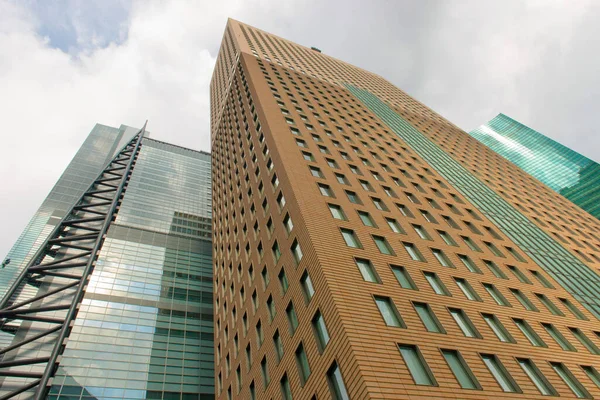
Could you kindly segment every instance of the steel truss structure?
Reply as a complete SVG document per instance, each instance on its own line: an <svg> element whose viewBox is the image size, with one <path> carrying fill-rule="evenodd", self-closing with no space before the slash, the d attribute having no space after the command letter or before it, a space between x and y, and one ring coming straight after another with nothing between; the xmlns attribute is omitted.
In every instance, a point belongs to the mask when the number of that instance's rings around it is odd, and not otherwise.
<svg viewBox="0 0 600 400"><path fill-rule="evenodd" d="M130 142L111 161L51 233L0 302L0 333L12 335L11 344L0 350L0 377L2 384L2 394L0 400L10 399L30 390L33 400L45 399L64 350L91 275L110 224L115 219L140 149L146 123Z"/></svg>

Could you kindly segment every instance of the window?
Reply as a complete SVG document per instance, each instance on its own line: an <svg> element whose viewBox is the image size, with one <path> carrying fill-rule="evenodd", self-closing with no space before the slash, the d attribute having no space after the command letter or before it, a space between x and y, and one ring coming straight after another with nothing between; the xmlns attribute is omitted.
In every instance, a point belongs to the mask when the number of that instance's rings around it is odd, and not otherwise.
<svg viewBox="0 0 600 400"><path fill-rule="evenodd" d="M477 273L481 274L482 272L481 271L472 260L471 258L470 258L466 255L458 254L458 256L461 261L470 272Z"/></svg>
<svg viewBox="0 0 600 400"><path fill-rule="evenodd" d="M414 218L414 216L410 210L405 206L400 204L396 204L397 206L397 207L403 216L410 218Z"/></svg>
<svg viewBox="0 0 600 400"><path fill-rule="evenodd" d="M412 259L412 260L417 261L425 261L425 260L419 251L414 244L405 242L403 242L404 247L407 252Z"/></svg>
<svg viewBox="0 0 600 400"><path fill-rule="evenodd" d="M285 400L292 400L292 394L287 374L284 374L280 382L282 397Z"/></svg>
<svg viewBox="0 0 600 400"><path fill-rule="evenodd" d="M599 387L600 387L600 373L592 366L580 366L590 379L593 382Z"/></svg>
<svg viewBox="0 0 600 400"><path fill-rule="evenodd" d="M470 249L474 251L481 252L481 250L471 238L464 236L460 236Z"/></svg>
<svg viewBox="0 0 600 400"><path fill-rule="evenodd" d="M510 306L510 304L507 300L493 284L486 283L482 283L485 289L491 297L495 300L498 305L509 306Z"/></svg>
<svg viewBox="0 0 600 400"><path fill-rule="evenodd" d="M298 326L298 321L296 313L292 302L291 301L286 309L286 313L288 320L289 325L290 333L293 336Z"/></svg>
<svg viewBox="0 0 600 400"><path fill-rule="evenodd" d="M500 321L495 315L491 314L483 313L482 316L484 320L495 334L501 342L512 343L516 342L514 339L505 328Z"/></svg>
<svg viewBox="0 0 600 400"><path fill-rule="evenodd" d="M314 162L315 160L312 154L307 152L302 152L303 158L307 161L309 161Z"/></svg>
<svg viewBox="0 0 600 400"><path fill-rule="evenodd" d="M441 352L447 363L457 380L460 386L465 389L481 389L481 387L461 355L457 350L452 350L442 349Z"/></svg>
<svg viewBox="0 0 600 400"><path fill-rule="evenodd" d="M481 336L466 314L462 309L454 308L449 308L449 312L465 336L475 338L481 338Z"/></svg>
<svg viewBox="0 0 600 400"><path fill-rule="evenodd" d="M320 353L323 353L330 339L323 317L319 310L315 315L312 320L312 324L313 328L317 341L317 343Z"/></svg>
<svg viewBox="0 0 600 400"><path fill-rule="evenodd" d="M557 396L558 394L556 391L547 380L531 359L523 358L517 358L518 363L540 392L542 395Z"/></svg>
<svg viewBox="0 0 600 400"><path fill-rule="evenodd" d="M468 281L462 278L459 278L455 277L454 279L456 283L459 288L463 293L467 299L474 301L482 301L478 294L475 291L468 282Z"/></svg>
<svg viewBox="0 0 600 400"><path fill-rule="evenodd" d="M355 248L362 248L362 245L356 236L353 230L342 228L341 231L344 240L347 246Z"/></svg>
<svg viewBox="0 0 600 400"><path fill-rule="evenodd" d="M272 247L272 252L275 264L278 262L281 256L281 252L279 248L278 243L279 242L275 241Z"/></svg>
<svg viewBox="0 0 600 400"><path fill-rule="evenodd" d="M289 285L285 272L283 266L278 276L280 284L282 291L283 294L285 295L289 286Z"/></svg>
<svg viewBox="0 0 600 400"><path fill-rule="evenodd" d="M413 305L416 311L423 323L428 332L432 332L441 333L445 333L445 331L441 324L428 304L419 302L413 302Z"/></svg>
<svg viewBox="0 0 600 400"><path fill-rule="evenodd" d="M582 331L578 328L569 327L568 329L570 330L573 335L574 336L578 339L585 348L593 354L600 354L600 350Z"/></svg>
<svg viewBox="0 0 600 400"><path fill-rule="evenodd" d="M420 238L426 240L431 240L431 238L425 229L420 225L412 224L413 228Z"/></svg>
<svg viewBox="0 0 600 400"><path fill-rule="evenodd" d="M370 261L365 259L361 259L357 258L355 261L358 268L364 280L368 282L381 283L381 282Z"/></svg>
<svg viewBox="0 0 600 400"><path fill-rule="evenodd" d="M338 182L338 183L346 185L350 185L350 183L346 177L343 174L337 173L335 175Z"/></svg>
<svg viewBox="0 0 600 400"><path fill-rule="evenodd" d="M441 265L445 267L454 268L454 266L450 260L442 250L436 249L432 249L432 252L435 257L440 263Z"/></svg>
<svg viewBox="0 0 600 400"><path fill-rule="evenodd" d="M303 346L302 341L296 350L295 354L301 382L301 386L304 386L309 377L311 372L307 356Z"/></svg>
<svg viewBox="0 0 600 400"><path fill-rule="evenodd" d="M560 332L553 324L547 323L542 323L542 325L547 332L559 345L563 350L570 351L576 351L575 349Z"/></svg>
<svg viewBox="0 0 600 400"><path fill-rule="evenodd" d="M300 280L305 300L308 304L314 295L315 291L310 277L307 270L305 270Z"/></svg>
<svg viewBox="0 0 600 400"><path fill-rule="evenodd" d="M497 277L503 279L507 279L507 277L497 264L492 261L488 260L484 260L484 263L491 272Z"/></svg>
<svg viewBox="0 0 600 400"><path fill-rule="evenodd" d="M374 227L376 227L376 225L369 213L365 211L358 211L358 214L362 222L365 226Z"/></svg>
<svg viewBox="0 0 600 400"><path fill-rule="evenodd" d="M386 218L386 221L391 230L395 233L399 233L403 234L405 233L401 226L398 222L397 220L390 218Z"/></svg>
<svg viewBox="0 0 600 400"><path fill-rule="evenodd" d="M543 341L525 320L516 318L512 318L515 324L523 334L530 342L533 346L540 347L548 347Z"/></svg>
<svg viewBox="0 0 600 400"><path fill-rule="evenodd" d="M261 321L259 320L256 326L256 335L258 347L260 347L262 344L264 340L263 332L262 327Z"/></svg>
<svg viewBox="0 0 600 400"><path fill-rule="evenodd" d="M436 273L424 271L423 274L435 293L439 295L443 295L450 296L450 293L442 282L439 278Z"/></svg>
<svg viewBox="0 0 600 400"><path fill-rule="evenodd" d="M417 290L416 285L405 268L401 266L397 266L391 265L391 269L399 283L402 288L407 289Z"/></svg>
<svg viewBox="0 0 600 400"><path fill-rule="evenodd" d="M362 180L359 180L359 182L362 188L366 191L368 191L373 192L374 190L370 183L366 181Z"/></svg>
<svg viewBox="0 0 600 400"><path fill-rule="evenodd" d="M416 345L409 345L399 344L399 350L410 373L416 385L420 385L437 386L437 384L432 373L421 354Z"/></svg>
<svg viewBox="0 0 600 400"><path fill-rule="evenodd" d="M345 220L347 219L345 214L342 208L338 205L332 204L328 204L329 209L334 219Z"/></svg>
<svg viewBox="0 0 600 400"><path fill-rule="evenodd" d="M520 388L518 387L516 383L508 373L496 355L490 354L480 354L481 357L484 363L490 371L501 388L505 392L521 392Z"/></svg>
<svg viewBox="0 0 600 400"><path fill-rule="evenodd" d="M460 229L460 227L458 225L451 217L447 216L442 216L443 218L449 226L456 229Z"/></svg>
<svg viewBox="0 0 600 400"><path fill-rule="evenodd" d="M283 344L278 330L276 330L275 335L274 333L273 339L276 356L277 362L279 362L283 358L284 352Z"/></svg>
<svg viewBox="0 0 600 400"><path fill-rule="evenodd" d="M552 301L543 294L537 293L535 293L535 295L538 299L553 315L564 316L564 315L556 306Z"/></svg>
<svg viewBox="0 0 600 400"><path fill-rule="evenodd" d="M444 231L440 230L437 231L439 235L444 241L447 245L453 246L457 246L457 244L454 240L451 235Z"/></svg>
<svg viewBox="0 0 600 400"><path fill-rule="evenodd" d="M346 194L350 202L356 204L362 204L362 202L360 200L360 199L356 193L352 191L345 191Z"/></svg>
<svg viewBox="0 0 600 400"><path fill-rule="evenodd" d="M518 289L512 288L510 288L510 290L515 297L523 306L526 310L531 311L539 311L531 302L526 296L523 292Z"/></svg>
<svg viewBox="0 0 600 400"><path fill-rule="evenodd" d="M283 221L284 226L287 233L289 235L292 230L294 226L291 217L290 218L289 214L286 214Z"/></svg>
<svg viewBox="0 0 600 400"><path fill-rule="evenodd" d="M425 220L431 223L437 224L437 222L433 216L428 211L424 210L420 210L421 213Z"/></svg>
<svg viewBox="0 0 600 400"><path fill-rule="evenodd" d="M312 175L313 176L319 178L324 178L324 176L320 169L321 168L319 168L315 166L310 166L309 168Z"/></svg>
<svg viewBox="0 0 600 400"><path fill-rule="evenodd" d="M526 284L532 284L530 280L523 274L523 272L516 267L511 265L507 265L508 268L519 281Z"/></svg>
<svg viewBox="0 0 600 400"><path fill-rule="evenodd" d="M551 362L550 364L554 370L578 398L591 398L591 396L583 386L568 369L563 363L557 362Z"/></svg>
<svg viewBox="0 0 600 400"><path fill-rule="evenodd" d="M328 382L333 400L350 400L343 379L341 372L336 362L334 361L327 373Z"/></svg>
<svg viewBox="0 0 600 400"><path fill-rule="evenodd" d="M374 205L378 210L383 211L388 211L388 209L384 202L381 199L373 197L371 198Z"/></svg>
<svg viewBox="0 0 600 400"><path fill-rule="evenodd" d="M267 300L267 307L269 315L269 322L272 322L276 314L276 310L275 305L272 298L271 294Z"/></svg>
<svg viewBox="0 0 600 400"><path fill-rule="evenodd" d="M294 240L294 241L291 247L292 254L297 265L299 264L303 256L303 254L300 246L297 240Z"/></svg>
<svg viewBox="0 0 600 400"><path fill-rule="evenodd" d="M391 298L387 297L375 296L374 299L383 319L388 326L406 328Z"/></svg>
<svg viewBox="0 0 600 400"><path fill-rule="evenodd" d="M395 255L394 251L393 250L390 245L384 237L380 236L372 235L372 237L377 247L382 254L391 255Z"/></svg>
<svg viewBox="0 0 600 400"><path fill-rule="evenodd" d="M543 286L547 288L554 289L553 285L538 271L534 270L530 270L530 272Z"/></svg>
<svg viewBox="0 0 600 400"><path fill-rule="evenodd" d="M270 379L268 371L268 367L266 357L264 357L261 362L261 371L263 382L264 389L265 387L266 389L270 382Z"/></svg>
<svg viewBox="0 0 600 400"><path fill-rule="evenodd" d="M320 192L323 196L330 197L334 197L333 191L331 190L330 186L325 184L319 183L318 185Z"/></svg>
<svg viewBox="0 0 600 400"><path fill-rule="evenodd" d="M577 318L581 320L587 320L587 319L583 313L571 302L568 299L564 298L559 298L559 301Z"/></svg>

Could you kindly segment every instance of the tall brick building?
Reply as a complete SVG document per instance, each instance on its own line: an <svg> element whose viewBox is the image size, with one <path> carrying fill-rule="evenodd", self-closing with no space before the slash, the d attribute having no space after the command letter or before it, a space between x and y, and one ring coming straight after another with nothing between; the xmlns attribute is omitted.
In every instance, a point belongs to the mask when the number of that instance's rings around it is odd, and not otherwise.
<svg viewBox="0 0 600 400"><path fill-rule="evenodd" d="M226 27L211 86L216 393L219 399L372 399L491 398L534 399L548 395L566 398L600 398L600 228L600 222L381 77L321 53L230 19Z"/></svg>

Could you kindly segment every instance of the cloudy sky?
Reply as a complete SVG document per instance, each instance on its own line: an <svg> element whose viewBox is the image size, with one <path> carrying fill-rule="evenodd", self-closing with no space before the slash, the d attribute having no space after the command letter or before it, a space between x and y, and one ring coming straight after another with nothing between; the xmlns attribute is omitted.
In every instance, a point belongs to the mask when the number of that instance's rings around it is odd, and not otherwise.
<svg viewBox="0 0 600 400"><path fill-rule="evenodd" d="M326 53L381 75L467 131L502 112L600 162L600 134L597 120L600 91L600 1L507 0L419 1L348 0L338 1L308 0L191 0L157 1L95 0L0 0L0 112L2 124L0 166L0 258L5 255L96 122L114 126L122 124L139 127L148 118L148 128L155 138L196 149L209 150L209 83L227 17L232 17L307 46L317 46Z"/></svg>

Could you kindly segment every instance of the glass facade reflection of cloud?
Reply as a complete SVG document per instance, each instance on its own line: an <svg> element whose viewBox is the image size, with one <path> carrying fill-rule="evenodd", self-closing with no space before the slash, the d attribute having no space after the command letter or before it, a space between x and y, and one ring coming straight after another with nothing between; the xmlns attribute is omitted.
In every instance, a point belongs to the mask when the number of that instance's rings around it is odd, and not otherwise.
<svg viewBox="0 0 600 400"><path fill-rule="evenodd" d="M599 164L503 114L499 114L494 119L472 131L468 133L505 158L509 160L545 184L553 190L561 194L594 216L600 219L600 168Z"/></svg>

